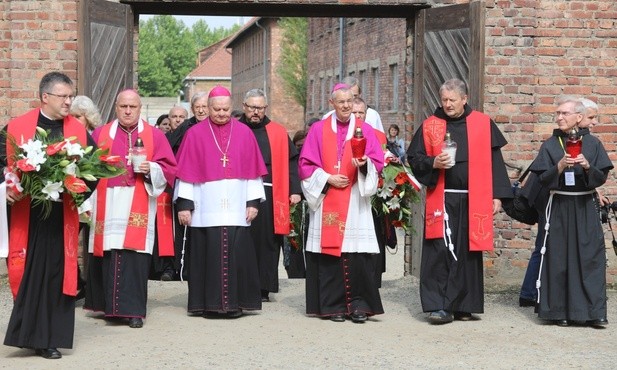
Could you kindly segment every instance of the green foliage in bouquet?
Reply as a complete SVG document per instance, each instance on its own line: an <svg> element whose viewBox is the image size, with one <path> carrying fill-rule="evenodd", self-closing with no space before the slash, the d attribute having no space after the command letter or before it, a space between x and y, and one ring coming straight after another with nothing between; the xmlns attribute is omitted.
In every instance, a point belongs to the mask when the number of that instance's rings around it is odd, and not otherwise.
<svg viewBox="0 0 617 370"><path fill-rule="evenodd" d="M301 201L300 203L294 204L290 206L290 233L288 237L290 244L296 251L300 251L304 249L304 238L307 216L308 218L306 201Z"/></svg>
<svg viewBox="0 0 617 370"><path fill-rule="evenodd" d="M372 204L373 208L378 215L386 215L394 227L401 227L407 230L411 225L411 204L420 200L418 195L419 184L414 184L415 179L412 176L410 168L400 163L393 161L391 157L388 157L380 176L377 193L372 198Z"/></svg>
<svg viewBox="0 0 617 370"><path fill-rule="evenodd" d="M95 190L89 188L85 181L93 182L103 178L112 178L125 173L124 162L121 157L108 155L108 150L98 149L94 150L92 146L82 147L75 137L63 138L59 137L49 138L49 132L37 127L35 137L22 144L18 145L14 137L9 136L8 140L15 152L11 159L13 164L5 169L5 178L9 187L30 197L34 206L42 205L42 218L50 217L52 201L59 201L61 193L70 194L78 208L86 198L86 193Z"/></svg>

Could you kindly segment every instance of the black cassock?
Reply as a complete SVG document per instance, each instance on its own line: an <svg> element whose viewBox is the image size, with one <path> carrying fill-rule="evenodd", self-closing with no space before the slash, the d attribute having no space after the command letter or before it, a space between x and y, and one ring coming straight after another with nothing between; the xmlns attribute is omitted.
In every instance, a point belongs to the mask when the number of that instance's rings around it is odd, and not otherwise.
<svg viewBox="0 0 617 370"><path fill-rule="evenodd" d="M283 245L283 235L274 234L274 213L272 200L273 194L272 186L265 185L266 201L258 205L258 216L251 223L250 230L255 247L259 269L261 290L271 292L278 292L279 284L278 269L281 249ZM248 123L245 115L239 119L250 128L255 136L266 166L268 173L263 179L265 184L272 184L272 155L269 140L267 135L266 126L270 121L268 117L264 117L261 123L257 124ZM289 194L302 194L298 173L298 152L292 142L288 138L289 170Z"/></svg>
<svg viewBox="0 0 617 370"><path fill-rule="evenodd" d="M41 207L32 207L30 217L30 227L25 270L14 305L8 326L4 344L17 347L38 349L47 348L72 348L73 342L75 315L75 298L62 294L64 265L63 208L62 203L54 203L49 218L44 221L40 219Z"/></svg>
<svg viewBox="0 0 617 370"><path fill-rule="evenodd" d="M188 312L200 315L206 311L223 313L241 310L260 310L262 305L259 284L259 276L257 268L255 252L248 228L241 226L225 226L221 227L190 227L192 246L190 263L191 277L189 281Z"/></svg>
<svg viewBox="0 0 617 370"><path fill-rule="evenodd" d="M73 343L75 316L75 297L63 295L64 259L64 228L63 203L53 201L49 217L43 220L41 216L41 206L32 206L30 213L28 245L25 269L8 325L4 345L38 349L53 348L72 348ZM52 121L40 115L38 126L50 131L50 137L62 135L63 121ZM3 156L1 165L6 166L5 150L5 140L0 140L0 152ZM88 134L88 145L97 146ZM90 188L96 187L96 183L87 182Z"/></svg>
<svg viewBox="0 0 617 370"><path fill-rule="evenodd" d="M530 169L537 174L543 185L550 189L571 194L554 194L552 199L547 244L541 272L540 302L538 312L540 319L584 321L606 318L606 261L604 235L593 194L584 194L594 190L605 182L609 171L613 166L601 142L595 137L589 134L587 129L582 129L582 153L590 164L589 170L585 172L579 164L559 174L556 165L564 155L564 146L568 135L560 130L555 130L553 134L541 147L537 157ZM566 171L574 171L574 186L565 184Z"/></svg>
<svg viewBox="0 0 617 370"><path fill-rule="evenodd" d="M89 256L88 280L87 280L84 309L96 312L104 312L107 317L142 318L146 317L147 301L147 278L151 262L151 255L130 250L115 250L105 251L103 257Z"/></svg>
<svg viewBox="0 0 617 370"><path fill-rule="evenodd" d="M371 316L385 313L384 312L376 278L374 254L364 253L342 253L340 257L319 253L306 252L306 314L313 316L326 317L339 314L349 315L357 311L362 312Z"/></svg>
<svg viewBox="0 0 617 370"><path fill-rule="evenodd" d="M445 195L445 207L448 214L456 260L449 251L443 239L424 239L422 253L420 284L420 293L423 312L442 310L454 312L483 313L484 308L483 263L483 252L469 252L469 241L468 193L447 193ZM466 117L473 111L466 104L464 114L456 119L449 118L440 107L433 114L447 122L447 131L451 133L451 138L458 144L455 166L445 171L445 189L468 190L468 145L466 123ZM493 199L507 199L512 197L512 191L500 148L507 144L506 140L495 124L491 120L492 169L486 169L487 179L492 173ZM434 157L427 156L421 126L415 134L407 152L409 162L415 176L421 183L430 188L436 186L440 170L433 169Z"/></svg>

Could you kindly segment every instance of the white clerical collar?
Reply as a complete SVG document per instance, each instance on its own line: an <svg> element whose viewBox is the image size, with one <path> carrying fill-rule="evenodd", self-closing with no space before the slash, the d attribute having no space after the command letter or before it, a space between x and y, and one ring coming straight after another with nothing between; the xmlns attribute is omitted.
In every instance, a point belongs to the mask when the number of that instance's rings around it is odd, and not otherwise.
<svg viewBox="0 0 617 370"><path fill-rule="evenodd" d="M345 140L350 140L353 135L355 131L356 123L355 115L351 114L350 116L349 125ZM336 112L333 112L331 116L331 125L333 132L337 133L337 119Z"/></svg>
<svg viewBox="0 0 617 370"><path fill-rule="evenodd" d="M114 139L118 128L119 123L118 119L115 119L112 123L109 134L112 139ZM138 130L137 128L138 133L141 133L143 131L144 127L144 121L140 119L138 122Z"/></svg>

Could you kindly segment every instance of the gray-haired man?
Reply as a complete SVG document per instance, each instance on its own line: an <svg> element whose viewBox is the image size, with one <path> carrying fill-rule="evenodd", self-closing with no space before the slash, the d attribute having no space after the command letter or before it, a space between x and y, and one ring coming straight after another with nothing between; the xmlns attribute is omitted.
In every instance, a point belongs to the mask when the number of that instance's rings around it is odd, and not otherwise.
<svg viewBox="0 0 617 370"><path fill-rule="evenodd" d="M278 292L279 287L278 278L278 268L280 253L283 242L283 236L289 234L290 216L290 205L298 203L301 199L301 189L297 171L298 152L289 137L286 128L279 124L270 120L265 113L268 106L265 94L261 89L252 89L246 93L243 105L244 114L239 120L250 127L256 138L265 163L268 170L268 175L264 177L264 182L267 201L259 205L259 216L252 222L250 229L255 245L258 259L262 297L262 301L269 302L269 292Z"/></svg>

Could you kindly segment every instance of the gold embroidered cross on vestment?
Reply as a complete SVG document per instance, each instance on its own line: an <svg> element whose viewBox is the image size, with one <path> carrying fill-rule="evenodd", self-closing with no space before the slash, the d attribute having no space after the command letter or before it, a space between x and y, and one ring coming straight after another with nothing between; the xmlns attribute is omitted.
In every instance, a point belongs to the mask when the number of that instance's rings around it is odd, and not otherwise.
<svg viewBox="0 0 617 370"><path fill-rule="evenodd" d="M221 209L226 210L229 208L230 204L229 200L226 198L222 199L221 198L221 203L220 205Z"/></svg>

